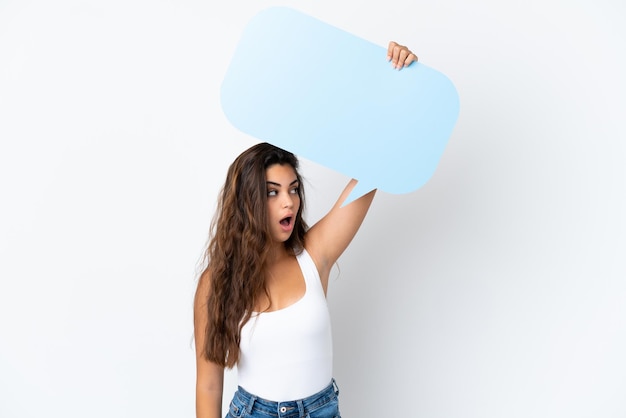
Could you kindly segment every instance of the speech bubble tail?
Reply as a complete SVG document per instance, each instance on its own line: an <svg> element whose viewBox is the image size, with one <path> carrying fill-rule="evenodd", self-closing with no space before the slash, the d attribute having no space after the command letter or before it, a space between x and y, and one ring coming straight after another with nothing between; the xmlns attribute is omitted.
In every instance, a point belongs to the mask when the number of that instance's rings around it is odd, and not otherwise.
<svg viewBox="0 0 626 418"><path fill-rule="evenodd" d="M343 207L371 191L377 187L370 186L366 183L362 182L358 182L353 188L340 207Z"/></svg>

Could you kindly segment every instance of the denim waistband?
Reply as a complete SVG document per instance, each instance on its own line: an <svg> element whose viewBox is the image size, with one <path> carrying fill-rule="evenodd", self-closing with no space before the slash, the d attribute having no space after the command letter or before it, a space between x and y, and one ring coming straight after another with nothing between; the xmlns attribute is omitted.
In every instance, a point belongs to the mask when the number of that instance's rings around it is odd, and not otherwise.
<svg viewBox="0 0 626 418"><path fill-rule="evenodd" d="M259 397L248 392L240 386L235 394L244 405L248 415L254 411L258 411L268 415L283 418L305 417L309 410L314 410L337 398L339 391L334 378L333 378L327 387L315 394L305 398L298 400L279 402L267 400Z"/></svg>

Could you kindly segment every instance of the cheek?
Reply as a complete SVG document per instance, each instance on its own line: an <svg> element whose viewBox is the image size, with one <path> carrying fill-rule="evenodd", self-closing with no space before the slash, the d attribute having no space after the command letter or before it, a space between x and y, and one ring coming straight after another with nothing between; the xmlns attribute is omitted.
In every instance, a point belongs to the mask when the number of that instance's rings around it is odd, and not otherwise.
<svg viewBox="0 0 626 418"><path fill-rule="evenodd" d="M281 208L280 202L277 201L277 199L273 199L272 201L268 202L268 217L270 220L274 220L279 217L282 211L282 206Z"/></svg>
<svg viewBox="0 0 626 418"><path fill-rule="evenodd" d="M274 206L268 201L267 207L267 211L268 219L271 220L275 215L275 213Z"/></svg>

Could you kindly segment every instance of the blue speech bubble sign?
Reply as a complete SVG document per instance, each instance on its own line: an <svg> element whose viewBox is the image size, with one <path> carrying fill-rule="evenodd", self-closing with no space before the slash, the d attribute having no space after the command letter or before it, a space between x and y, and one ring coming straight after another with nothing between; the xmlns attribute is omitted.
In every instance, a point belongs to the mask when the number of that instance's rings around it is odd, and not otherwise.
<svg viewBox="0 0 626 418"><path fill-rule="evenodd" d="M445 75L420 63L414 63L398 72L386 60L386 49L307 15L286 7L274 7L263 11L253 18L245 28L222 84L221 101L223 111L233 126L248 134L359 180L345 204L377 187L389 193L408 193L421 187L433 175L459 115L459 98L455 87Z"/></svg>

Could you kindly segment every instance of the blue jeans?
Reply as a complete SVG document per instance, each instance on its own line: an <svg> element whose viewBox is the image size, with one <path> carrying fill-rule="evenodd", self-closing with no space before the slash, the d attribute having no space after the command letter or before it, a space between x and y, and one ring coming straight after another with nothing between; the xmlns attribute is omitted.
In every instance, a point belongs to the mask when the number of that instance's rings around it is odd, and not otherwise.
<svg viewBox="0 0 626 418"><path fill-rule="evenodd" d="M229 411L225 418L336 418L340 418L338 403L338 397L339 391L334 378L329 385L321 391L304 399L284 402L277 402L265 400L247 392L243 388L239 387L230 404Z"/></svg>

